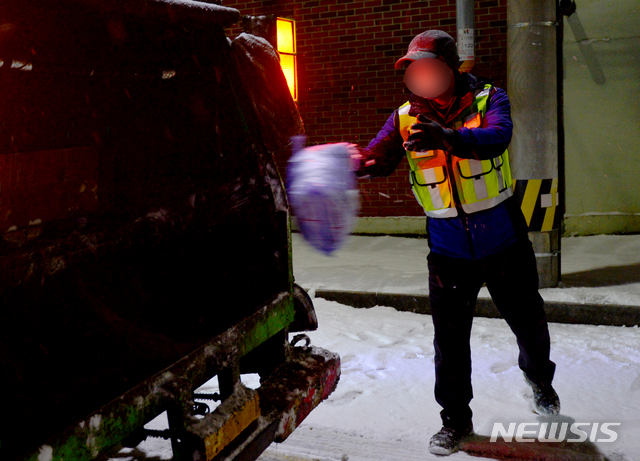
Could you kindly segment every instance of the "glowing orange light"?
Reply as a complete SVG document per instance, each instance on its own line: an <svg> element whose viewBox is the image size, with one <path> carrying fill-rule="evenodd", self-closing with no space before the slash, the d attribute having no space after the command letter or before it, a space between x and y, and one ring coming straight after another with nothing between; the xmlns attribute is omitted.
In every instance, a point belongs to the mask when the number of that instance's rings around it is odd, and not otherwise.
<svg viewBox="0 0 640 461"><path fill-rule="evenodd" d="M277 18L277 46L279 52L294 54L296 53L295 44L295 21L282 18Z"/></svg>
<svg viewBox="0 0 640 461"><path fill-rule="evenodd" d="M293 99L297 101L297 69L296 48L295 25L295 21L282 18L277 18L277 50L280 56L280 63Z"/></svg>
<svg viewBox="0 0 640 461"><path fill-rule="evenodd" d="M297 101L297 93L296 70L296 57L292 55L280 54L280 63L288 85L293 99Z"/></svg>

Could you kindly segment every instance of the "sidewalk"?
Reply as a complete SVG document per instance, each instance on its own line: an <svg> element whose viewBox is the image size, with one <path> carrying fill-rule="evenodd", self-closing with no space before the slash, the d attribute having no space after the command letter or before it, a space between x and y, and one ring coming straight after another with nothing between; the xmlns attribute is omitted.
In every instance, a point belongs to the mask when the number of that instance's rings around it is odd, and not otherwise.
<svg viewBox="0 0 640 461"><path fill-rule="evenodd" d="M294 233L293 238L293 252L294 274L297 283L309 291L311 295L357 307L389 306L401 310L429 314L427 256L428 247L425 239L385 236L351 236L345 245L331 256L326 256L316 251L305 242L300 234ZM601 235L588 237L571 237L562 239L562 281L559 288L540 290L550 322L607 325L640 325L640 235ZM490 298L486 288L482 288L477 304L476 315L484 317L499 317L498 313Z"/></svg>

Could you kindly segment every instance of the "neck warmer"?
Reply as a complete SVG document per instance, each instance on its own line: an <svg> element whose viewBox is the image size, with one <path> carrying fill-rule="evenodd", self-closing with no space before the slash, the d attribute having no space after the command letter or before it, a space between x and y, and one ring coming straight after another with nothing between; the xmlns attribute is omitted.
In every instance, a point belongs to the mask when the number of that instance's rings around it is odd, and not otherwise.
<svg viewBox="0 0 640 461"><path fill-rule="evenodd" d="M475 96L475 90L479 87L481 88L487 81L484 79L479 79L470 74L462 74L458 71L454 71L455 85L454 95L450 104L441 108L432 100L420 97L414 94L409 97L410 107L409 116L417 117L419 113L437 122L444 127L450 127L450 124L467 108L472 104Z"/></svg>

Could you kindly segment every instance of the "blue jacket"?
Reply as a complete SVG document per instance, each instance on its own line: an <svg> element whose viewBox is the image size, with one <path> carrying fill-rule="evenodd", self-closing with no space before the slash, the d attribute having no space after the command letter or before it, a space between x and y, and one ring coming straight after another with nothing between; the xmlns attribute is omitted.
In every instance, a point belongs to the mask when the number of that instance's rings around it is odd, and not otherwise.
<svg viewBox="0 0 640 461"><path fill-rule="evenodd" d="M495 253L526 235L527 227L517 202L512 197L493 208L468 215L460 209L457 218L427 218L427 232L431 251L453 257L468 259L477 259ZM512 128L509 99L505 91L495 87L492 92L482 128L462 128L458 130L459 136L451 152L460 158L489 159L502 154L511 140ZM378 134L363 151L362 168L358 171L360 176L378 177L390 175L406 155L403 145L403 140L398 129L398 115L396 110L388 119ZM484 87L485 82L470 74L457 74L456 79L456 95Z"/></svg>

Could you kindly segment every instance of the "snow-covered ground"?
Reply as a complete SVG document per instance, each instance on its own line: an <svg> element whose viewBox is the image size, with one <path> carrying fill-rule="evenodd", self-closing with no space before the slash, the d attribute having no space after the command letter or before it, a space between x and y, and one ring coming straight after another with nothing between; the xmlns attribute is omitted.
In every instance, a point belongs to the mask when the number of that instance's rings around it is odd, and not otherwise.
<svg viewBox="0 0 640 461"><path fill-rule="evenodd" d="M357 309L317 298L314 302L319 319L320 329L309 334L313 344L340 353L342 360L342 376L336 391L314 411L283 444L273 444L262 456L259 461L405 461L443 459L429 454L427 448L430 436L440 428L439 407L433 398L433 329L430 316L398 311L388 307ZM563 459L597 459L579 454L571 449L600 453L611 461L640 460L640 332L638 327L621 327L551 324L552 358L558 365L554 384L562 403L561 415L552 420L561 423L619 423L616 441L564 445L576 457ZM304 245L299 235L294 235L294 265L297 282L304 287L426 294L426 240L390 237L352 237L346 246L333 257L322 256ZM513 335L502 319L475 318L472 334L473 380L475 397L472 404L476 434L490 437L494 423L533 423L547 421L531 412L531 393L517 365L517 348ZM580 302L640 305L640 284L623 276L640 263L640 236L600 236L563 239L563 271L579 277L612 270L623 284L542 290L545 298ZM112 458L119 461L171 458L168 442L150 439L134 451L123 451ZM446 459L473 459L461 451Z"/></svg>
<svg viewBox="0 0 640 461"><path fill-rule="evenodd" d="M351 236L343 247L328 257L316 251L304 242L300 234L293 234L294 273L298 284L312 291L319 288L340 290L412 294L428 294L428 273L426 259L429 250L426 239L420 239L386 236ZM640 306L640 235L602 235L586 237L562 238L562 273L566 280L563 288L543 289L541 293L545 300L595 304L614 304ZM489 297L487 290L483 287L480 296Z"/></svg>
<svg viewBox="0 0 640 461"><path fill-rule="evenodd" d="M433 398L433 329L430 316L398 311L387 307L357 309L321 299L314 299L321 328L309 334L314 344L339 352L342 358L342 376L336 391L307 418L285 443L271 446L260 461L292 460L409 461L441 458L428 454L427 447L430 436L440 428L439 407ZM563 403L559 422L620 423L618 439L615 443L595 443L595 447L610 460L640 460L640 332L637 327L615 327L551 324L552 358L557 364L555 387ZM494 423L524 422L535 423L543 420L530 410L531 393L517 365L517 347L513 336L505 322L499 319L476 318L471 339L473 366L474 399L472 405L476 433L490 437ZM447 459L476 459L465 453L456 453Z"/></svg>
<svg viewBox="0 0 640 461"><path fill-rule="evenodd" d="M321 299L314 299L321 328L309 334L313 344L338 352L342 359L342 375L336 391L314 411L283 444L273 444L259 461L415 461L439 458L427 452L429 437L440 428L439 407L433 398L433 329L430 316L399 311L386 307L357 309ZM616 327L551 324L552 358L557 364L555 385L562 402L561 416L555 421L589 423L621 423L615 429L619 436L614 443L595 442L595 449L612 461L640 460L640 330L636 327ZM498 319L476 318L472 333L473 379L475 397L472 404L476 434L490 436L494 423L535 423L543 420L530 411L531 393L517 366L517 348L513 336L505 323ZM122 461L172 458L169 442L150 438L135 451L126 450L111 459ZM461 451L448 458L453 460L476 459Z"/></svg>

